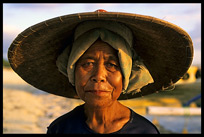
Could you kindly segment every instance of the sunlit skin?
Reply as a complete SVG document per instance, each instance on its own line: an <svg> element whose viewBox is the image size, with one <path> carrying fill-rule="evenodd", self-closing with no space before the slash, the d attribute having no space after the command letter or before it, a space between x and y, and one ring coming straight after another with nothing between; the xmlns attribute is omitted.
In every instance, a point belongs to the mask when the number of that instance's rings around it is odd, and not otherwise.
<svg viewBox="0 0 204 137"><path fill-rule="evenodd" d="M130 117L130 111L127 107L120 104L117 100L121 93L123 85L122 82L123 77L122 74L116 50L106 43L100 40L97 40L80 58L76 64L75 71L75 87L78 95L85 103L85 114L87 117L86 123L91 129L98 133L109 133L117 131L122 128L125 123L127 123Z"/></svg>

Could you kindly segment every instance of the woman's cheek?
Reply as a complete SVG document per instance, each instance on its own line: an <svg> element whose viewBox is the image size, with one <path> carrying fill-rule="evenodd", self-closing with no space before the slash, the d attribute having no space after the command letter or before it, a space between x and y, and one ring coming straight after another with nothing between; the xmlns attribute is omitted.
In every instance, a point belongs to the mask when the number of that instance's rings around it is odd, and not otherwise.
<svg viewBox="0 0 204 137"><path fill-rule="evenodd" d="M75 87L78 95L82 100L84 97L84 93L85 95L84 91L84 87L85 87L87 82L88 82L89 77L88 73L82 70L78 70L77 68L75 75L76 73L75 78Z"/></svg>
<svg viewBox="0 0 204 137"><path fill-rule="evenodd" d="M117 92L121 92L122 90L123 84L122 80L123 78L121 73L119 72L117 72L117 73L113 75L109 75L109 76L108 80L109 82L114 88Z"/></svg>
<svg viewBox="0 0 204 137"><path fill-rule="evenodd" d="M122 78L123 78L121 73L119 72L118 72L110 78L113 79L110 81L112 81L117 85L121 85L122 83Z"/></svg>

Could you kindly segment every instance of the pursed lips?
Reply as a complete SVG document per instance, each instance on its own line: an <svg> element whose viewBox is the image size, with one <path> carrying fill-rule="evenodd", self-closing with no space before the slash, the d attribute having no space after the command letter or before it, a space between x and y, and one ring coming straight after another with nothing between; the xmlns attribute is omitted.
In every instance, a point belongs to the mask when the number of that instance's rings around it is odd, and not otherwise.
<svg viewBox="0 0 204 137"><path fill-rule="evenodd" d="M99 95L110 93L112 91L100 90L87 90L84 92L89 93L91 93Z"/></svg>
<svg viewBox="0 0 204 137"><path fill-rule="evenodd" d="M109 92L111 91L99 90L87 90L84 92Z"/></svg>

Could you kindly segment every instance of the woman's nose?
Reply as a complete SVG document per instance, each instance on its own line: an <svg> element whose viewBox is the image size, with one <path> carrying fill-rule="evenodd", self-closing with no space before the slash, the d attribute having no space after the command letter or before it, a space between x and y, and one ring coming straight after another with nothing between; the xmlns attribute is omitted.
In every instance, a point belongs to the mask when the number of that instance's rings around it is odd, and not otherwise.
<svg viewBox="0 0 204 137"><path fill-rule="evenodd" d="M97 82L97 83L101 82L105 82L106 80L106 70L104 65L103 64L99 64L96 66L95 67L93 71L93 73L91 79L93 82Z"/></svg>

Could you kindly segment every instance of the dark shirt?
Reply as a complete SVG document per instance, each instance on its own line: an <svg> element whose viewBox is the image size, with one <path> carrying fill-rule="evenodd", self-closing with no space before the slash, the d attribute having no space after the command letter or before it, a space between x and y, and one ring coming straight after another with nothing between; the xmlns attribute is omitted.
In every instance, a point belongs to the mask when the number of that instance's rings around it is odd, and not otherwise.
<svg viewBox="0 0 204 137"><path fill-rule="evenodd" d="M53 121L48 128L47 133L48 134L98 134L89 128L85 121L86 121L86 117L84 111L84 105L80 105L82 106L77 106L76 108L60 117ZM154 125L148 120L142 116L136 113L132 110L130 108L131 113L130 120L119 130L115 132L111 133L112 134L159 134L159 132L156 127L155 125Z"/></svg>

